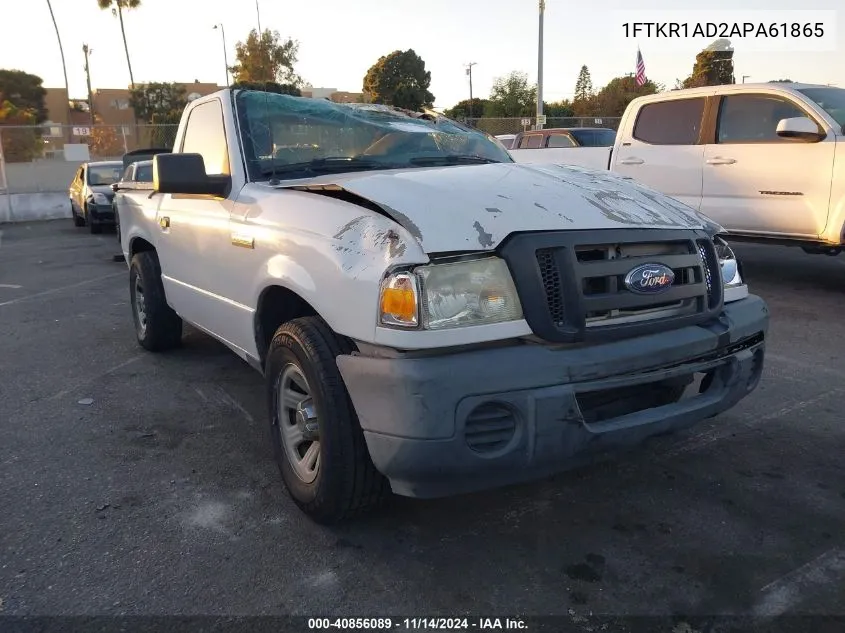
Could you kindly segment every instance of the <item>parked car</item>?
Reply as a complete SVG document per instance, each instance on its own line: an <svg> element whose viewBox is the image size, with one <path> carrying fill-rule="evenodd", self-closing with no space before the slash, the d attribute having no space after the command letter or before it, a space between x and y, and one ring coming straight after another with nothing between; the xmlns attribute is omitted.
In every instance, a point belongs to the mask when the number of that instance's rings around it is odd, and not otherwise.
<svg viewBox="0 0 845 633"><path fill-rule="evenodd" d="M376 507L390 492L413 497L438 497L534 479L577 465L594 454L634 446L650 436L684 428L729 409L756 388L763 368L768 322L766 302L748 292L735 257L717 225L683 204L628 180L575 168L516 165L508 153L483 133L443 117L421 120L399 111L246 90L223 90L187 104L172 153L153 157L154 183L140 190L119 190L117 197L136 339L143 348L158 352L180 345L184 321L213 336L265 376L271 440L282 479L297 505L318 522L331 523Z"/></svg>
<svg viewBox="0 0 845 633"><path fill-rule="evenodd" d="M728 230L732 239L799 246L809 253L839 254L845 247L845 89L827 86L791 83L766 83L716 86L667 92L637 98L626 108L613 149L603 166L596 165L597 157L580 151L558 150L548 154L545 162L607 169L662 192L707 215ZM536 162L536 157L516 151L512 154L518 162Z"/></svg>
<svg viewBox="0 0 845 633"><path fill-rule="evenodd" d="M613 147L616 137L616 131L608 128L596 128L583 127L579 128L553 128L521 132L515 135L513 149L534 149L588 147Z"/></svg>
<svg viewBox="0 0 845 633"><path fill-rule="evenodd" d="M514 141L517 135L515 134L503 134L501 135L496 135L495 137L505 148L509 150L514 147Z"/></svg>
<svg viewBox="0 0 845 633"><path fill-rule="evenodd" d="M119 181L111 185L113 191L117 192L121 189L149 189L149 185L152 181L152 157L157 154L170 152L170 149L158 148L132 150L126 153L122 158L123 173ZM113 207L117 238L120 242L120 220L118 206L113 202Z"/></svg>
<svg viewBox="0 0 845 633"><path fill-rule="evenodd" d="M114 225L114 214L112 204L114 194L111 185L120 179L123 168L121 161L84 162L77 170L69 188L69 195L72 218L75 226L79 227L88 226L91 233L101 233L103 226Z"/></svg>

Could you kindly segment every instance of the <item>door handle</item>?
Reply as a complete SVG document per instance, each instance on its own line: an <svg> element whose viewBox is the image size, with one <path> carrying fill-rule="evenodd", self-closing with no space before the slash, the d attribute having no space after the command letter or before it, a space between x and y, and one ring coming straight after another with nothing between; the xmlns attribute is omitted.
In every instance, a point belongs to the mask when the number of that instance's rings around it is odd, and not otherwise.
<svg viewBox="0 0 845 633"><path fill-rule="evenodd" d="M712 165L727 165L736 163L735 159L719 157L715 157L706 160L706 163Z"/></svg>
<svg viewBox="0 0 845 633"><path fill-rule="evenodd" d="M170 218L165 216L161 216L159 220L160 228L164 230L166 230L170 228Z"/></svg>
<svg viewBox="0 0 845 633"><path fill-rule="evenodd" d="M645 163L643 160L635 157L628 158L620 159L619 163L625 165L637 165Z"/></svg>

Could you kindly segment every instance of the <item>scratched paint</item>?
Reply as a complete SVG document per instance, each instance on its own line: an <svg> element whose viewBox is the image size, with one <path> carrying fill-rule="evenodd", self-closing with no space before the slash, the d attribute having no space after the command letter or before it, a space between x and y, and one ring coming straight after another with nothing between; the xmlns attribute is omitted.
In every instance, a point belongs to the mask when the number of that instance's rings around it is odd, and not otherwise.
<svg viewBox="0 0 845 633"><path fill-rule="evenodd" d="M476 221L473 225L478 234L478 240L479 244L483 247L488 247L493 245L492 234L486 232L484 228L480 223L481 222Z"/></svg>
<svg viewBox="0 0 845 633"><path fill-rule="evenodd" d="M477 242L482 251L492 249L513 232L594 229L643 228L666 229L708 229L714 224L693 209L660 193L610 173L569 166L542 164L499 163L495 164L325 175L313 180L309 186L336 187L376 205L408 232L428 253L465 250L468 244ZM347 243L349 235L366 236L367 231L356 223L339 228L338 234L347 247L365 250L372 242L357 247ZM403 252L401 244L390 245L390 240L383 242L388 258ZM455 229L464 218L470 233Z"/></svg>

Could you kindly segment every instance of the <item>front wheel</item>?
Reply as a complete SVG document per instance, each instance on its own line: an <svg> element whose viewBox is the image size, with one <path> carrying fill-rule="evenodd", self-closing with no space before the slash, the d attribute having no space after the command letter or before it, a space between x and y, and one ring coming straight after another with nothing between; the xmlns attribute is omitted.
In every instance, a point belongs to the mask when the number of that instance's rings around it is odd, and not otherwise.
<svg viewBox="0 0 845 633"><path fill-rule="evenodd" d="M135 254L130 263L130 300L138 343L148 351L159 352L174 348L180 345L182 336L182 320L166 302L158 257L153 250Z"/></svg>
<svg viewBox="0 0 845 633"><path fill-rule="evenodd" d="M83 227L85 224L85 219L76 213L75 207L73 203L71 203L71 209L72 219L75 227Z"/></svg>
<svg viewBox="0 0 845 633"><path fill-rule="evenodd" d="M296 505L318 523L332 524L377 508L390 494L388 482L375 468L368 453L363 433L335 361L338 355L351 351L349 344L340 338L319 317L307 317L293 320L280 326L273 338L267 355L266 372L271 438L275 457L284 483Z"/></svg>

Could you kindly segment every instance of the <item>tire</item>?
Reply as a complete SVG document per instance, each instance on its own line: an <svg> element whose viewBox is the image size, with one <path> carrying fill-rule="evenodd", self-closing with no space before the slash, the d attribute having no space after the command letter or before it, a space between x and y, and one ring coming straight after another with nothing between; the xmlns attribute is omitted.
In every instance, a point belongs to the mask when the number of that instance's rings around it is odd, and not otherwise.
<svg viewBox="0 0 845 633"><path fill-rule="evenodd" d="M181 344L182 334L182 320L167 304L161 278L160 264L157 255L154 251L145 251L135 255L130 262L130 300L138 343L145 349L152 352L160 352L175 348Z"/></svg>
<svg viewBox="0 0 845 633"><path fill-rule="evenodd" d="M77 214L73 203L71 203L71 211L73 223L75 227L81 227L85 226L85 222L84 218Z"/></svg>
<svg viewBox="0 0 845 633"><path fill-rule="evenodd" d="M102 226L94 221L90 214L88 207L86 202L84 209L84 213L85 223L89 228L91 234L97 234L102 233Z"/></svg>
<svg viewBox="0 0 845 633"><path fill-rule="evenodd" d="M279 327L270 344L266 364L267 390L271 438L275 458L286 488L297 506L317 523L329 525L373 511L382 505L391 496L387 479L376 470L369 456L361 427L335 361L337 355L351 352L351 344L339 338L319 317L306 317L293 320ZM314 414L317 440L297 446L282 438L283 429L301 428L302 420L291 424L295 419L289 407L282 411L280 404L282 389L297 387L311 396L299 404L310 402ZM294 462L292 446L297 456L317 451L316 463L312 473ZM296 373L307 383L296 385Z"/></svg>

